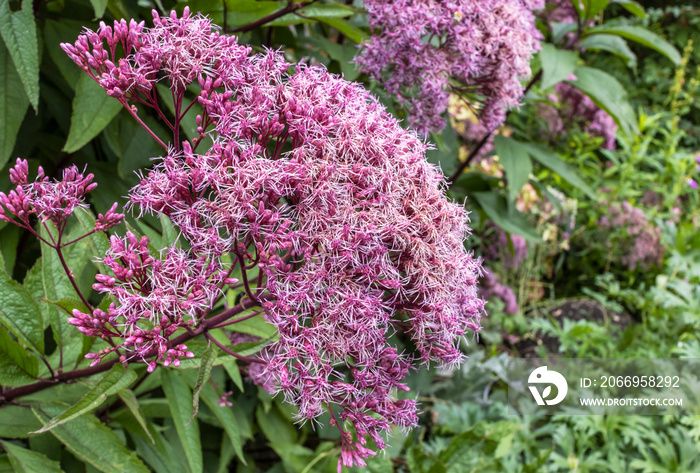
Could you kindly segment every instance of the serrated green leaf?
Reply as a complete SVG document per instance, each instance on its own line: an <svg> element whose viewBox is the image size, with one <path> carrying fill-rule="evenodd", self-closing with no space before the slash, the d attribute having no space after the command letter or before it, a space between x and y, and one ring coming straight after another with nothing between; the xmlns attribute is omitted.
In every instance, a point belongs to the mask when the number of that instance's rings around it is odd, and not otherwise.
<svg viewBox="0 0 700 473"><path fill-rule="evenodd" d="M27 289L9 277L2 268L0 272L0 320L21 344L33 347L41 354L44 350L44 335L42 315L37 303Z"/></svg>
<svg viewBox="0 0 700 473"><path fill-rule="evenodd" d="M239 459L245 464L245 460L242 449L242 442L240 430L238 422L232 409L227 406L220 406L218 402L218 395L212 386L207 384L202 389L201 395L203 400L223 426Z"/></svg>
<svg viewBox="0 0 700 473"><path fill-rule="evenodd" d="M32 0L22 0L21 10L13 13L10 9L8 0L0 0L0 32L21 80L24 90L34 110L38 112L39 94L39 51L35 20Z"/></svg>
<svg viewBox="0 0 700 473"><path fill-rule="evenodd" d="M193 393L193 414L190 423L194 419L199 409L199 399L201 391L203 387L210 377L213 364L216 359L218 351L218 347L208 340L207 348L203 354L202 359Z"/></svg>
<svg viewBox="0 0 700 473"><path fill-rule="evenodd" d="M580 67L575 70L576 80L566 82L576 87L590 97L594 103L611 115L626 135L634 135L638 133L638 125L636 116L627 98L627 93L623 86L612 76L599 69L588 67Z"/></svg>
<svg viewBox="0 0 700 473"><path fill-rule="evenodd" d="M148 473L148 470L137 456L128 451L117 435L92 415L87 414L72 420L66 424L58 426L50 431L74 456L105 473ZM38 407L33 408L34 413L41 422L46 423L49 419L58 415L67 408L65 404L45 403Z"/></svg>
<svg viewBox="0 0 700 473"><path fill-rule="evenodd" d="M476 192L471 194L490 219L501 228L508 233L513 233L521 235L528 240L536 242L541 240L541 239L535 228L526 219L523 214L514 209L509 208L508 204L504 196L492 192Z"/></svg>
<svg viewBox="0 0 700 473"><path fill-rule="evenodd" d="M198 421L189 422L193 415L192 394L189 388L178 372L165 369L161 371L162 386L169 404L178 436L182 444L190 469L194 473L202 473L203 467L202 448Z"/></svg>
<svg viewBox="0 0 700 473"><path fill-rule="evenodd" d="M589 34L609 34L619 36L637 43L652 49L662 54L672 61L676 65L681 65L681 56L677 49L670 43L662 37L643 27L638 26L626 25L610 26L605 25L593 28L588 31Z"/></svg>
<svg viewBox="0 0 700 473"><path fill-rule="evenodd" d="M637 63L637 57L629 47L626 41L622 38L618 36L605 34L594 34L581 41L580 46L589 50L596 50L609 52L627 61L627 67L635 67Z"/></svg>
<svg viewBox="0 0 700 473"><path fill-rule="evenodd" d="M132 370L128 370L118 362L106 374L87 394L75 404L51 420L39 430L33 433L41 433L52 429L84 414L100 406L109 396L117 393L122 389L126 388L137 379L137 374Z"/></svg>
<svg viewBox="0 0 700 473"><path fill-rule="evenodd" d="M11 463L16 473L58 473L62 472L59 462L51 460L41 453L26 449L13 444L9 442L0 442L0 443L8 454Z"/></svg>
<svg viewBox="0 0 700 473"><path fill-rule="evenodd" d="M541 85L542 89L547 89L555 84L568 78L575 70L578 60L578 54L572 51L560 49L551 44L543 43L540 55L543 73Z"/></svg>
<svg viewBox="0 0 700 473"><path fill-rule="evenodd" d="M525 183L527 182L532 168L532 164L526 148L525 148L517 141L498 134L495 138L495 148L500 162L503 166L508 184L508 196L511 201L515 199Z"/></svg>
<svg viewBox="0 0 700 473"><path fill-rule="evenodd" d="M4 386L16 386L30 383L36 380L38 373L38 360L12 339L8 331L4 330L0 330L0 356L2 360L0 363L0 384Z"/></svg>
<svg viewBox="0 0 700 473"><path fill-rule="evenodd" d="M101 132L121 110L122 106L116 99L109 97L104 89L96 82L88 76L83 74L77 84L75 97L72 106L71 125L68 137L63 150L69 154L80 149Z"/></svg>
<svg viewBox="0 0 700 473"><path fill-rule="evenodd" d="M41 270L45 301L58 301L64 299L76 299L77 295L60 261L55 249L41 242L42 260ZM58 347L57 352L62 352L65 359L76 360L81 351L83 334L78 331L75 327L67 323L68 318L61 309L50 303L44 302L50 325L52 329L54 339ZM87 262L87 253L80 256L76 253L75 259L69 254L63 256L73 267L80 268L84 267ZM43 225L40 229L40 235L48 241L52 241L47 230ZM54 227L50 226L53 238L58 238ZM68 251L77 250L81 247L72 244L73 248L68 247Z"/></svg>
<svg viewBox="0 0 700 473"><path fill-rule="evenodd" d="M27 438L31 432L41 427L42 424L38 421L30 409L25 407L9 405L0 409L0 438Z"/></svg>
<svg viewBox="0 0 700 473"><path fill-rule="evenodd" d="M150 431L149 431L147 423L139 406L138 400L132 389L124 388L117 392L117 394L122 401L132 414L152 442L155 443L155 441Z"/></svg>
<svg viewBox="0 0 700 473"><path fill-rule="evenodd" d="M14 148L18 132L30 103L22 87L21 79L13 64L9 53L4 44L0 43L0 169L4 168Z"/></svg>

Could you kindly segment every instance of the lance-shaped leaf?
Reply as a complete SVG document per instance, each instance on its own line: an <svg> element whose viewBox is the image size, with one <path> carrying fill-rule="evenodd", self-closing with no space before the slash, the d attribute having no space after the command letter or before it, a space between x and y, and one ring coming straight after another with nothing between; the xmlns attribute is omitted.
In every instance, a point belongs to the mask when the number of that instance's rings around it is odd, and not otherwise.
<svg viewBox="0 0 700 473"><path fill-rule="evenodd" d="M29 408L10 405L0 409L0 438L27 438L31 432L42 426Z"/></svg>
<svg viewBox="0 0 700 473"><path fill-rule="evenodd" d="M626 25L608 26L603 25L589 30L589 34L610 34L619 36L655 50L668 58L676 65L681 65L681 56L677 49L670 43L660 36L645 28L637 26Z"/></svg>
<svg viewBox="0 0 700 473"><path fill-rule="evenodd" d="M75 404L63 412L52 419L43 427L34 433L41 433L47 431L78 417L98 407L110 396L129 386L137 378L137 374L133 371L129 371L122 365L117 362L108 372L89 392Z"/></svg>
<svg viewBox="0 0 700 473"><path fill-rule="evenodd" d="M18 132L29 105L29 100L22 89L22 81L13 64L9 53L4 44L0 44L0 168L4 168L11 154L15 144Z"/></svg>
<svg viewBox="0 0 700 473"><path fill-rule="evenodd" d="M209 339L207 348L203 355L197 378L196 384L193 391L193 414L190 423L194 419L199 409L199 401L201 390L210 377L212 368L217 356L218 348Z"/></svg>
<svg viewBox="0 0 700 473"><path fill-rule="evenodd" d="M41 453L32 451L18 446L8 442L0 442L0 443L7 453L15 473L62 473L59 462L51 460Z"/></svg>
<svg viewBox="0 0 700 473"><path fill-rule="evenodd" d="M556 154L548 150L544 147L538 144L530 143L524 143L523 146L525 147L532 158L553 171L562 178L574 186L580 189L589 197L594 200L599 199L593 191L582 179L575 168L564 161Z"/></svg>
<svg viewBox="0 0 700 473"><path fill-rule="evenodd" d="M13 13L10 9L8 0L0 0L0 34L6 45L18 73L27 96L34 109L38 112L39 92L39 49L32 0L23 0L19 11Z"/></svg>
<svg viewBox="0 0 700 473"><path fill-rule="evenodd" d="M72 107L71 125L64 151L70 153L77 151L101 132L121 110L122 106L120 102L113 98L108 96L105 90L97 83L87 75L82 75L78 83Z"/></svg>
<svg viewBox="0 0 700 473"><path fill-rule="evenodd" d="M499 161L503 165L508 184L508 197L511 201L515 199L525 183L528 181L529 175L532 169L532 164L526 148L520 142L498 134L495 138L495 146Z"/></svg>
<svg viewBox="0 0 700 473"><path fill-rule="evenodd" d="M25 384L35 381L38 374L38 360L13 340L9 333L4 330L0 330L0 360L0 383L4 386L13 386Z"/></svg>
<svg viewBox="0 0 700 473"><path fill-rule="evenodd" d="M245 464L245 461L242 449L242 442L240 429L233 410L229 407L219 405L217 393L211 385L205 385L202 390L201 394L202 398L223 426L239 459Z"/></svg>
<svg viewBox="0 0 700 473"><path fill-rule="evenodd" d="M638 133L638 125L636 116L627 98L627 93L624 87L612 76L599 69L588 67L578 67L575 72L577 79L567 82L579 89L591 98L593 102L613 117L615 121L621 128L624 133L631 135Z"/></svg>
<svg viewBox="0 0 700 473"><path fill-rule="evenodd" d="M148 426L139 406L138 400L132 389L124 388L117 393L119 397L132 414L140 426L150 439L152 443L156 443L150 432Z"/></svg>
<svg viewBox="0 0 700 473"><path fill-rule="evenodd" d="M161 370L162 386L169 404L176 430L182 444L187 461L192 473L201 473L203 469L203 463L201 441L198 421L189 422L193 415L192 394L188 386L177 371L169 370Z"/></svg>
<svg viewBox="0 0 700 473"><path fill-rule="evenodd" d="M0 320L12 334L16 336L20 343L34 348L42 354L44 350L44 332L41 312L36 302L26 288L10 278L5 272L4 268L0 268Z"/></svg>
<svg viewBox="0 0 700 473"><path fill-rule="evenodd" d="M148 473L148 469L137 456L128 451L117 435L92 415L87 414L72 420L66 424L58 426L50 431L74 456L105 473ZM33 411L39 420L45 423L52 417L59 415L66 408L65 404L52 403L45 403L38 407L34 407Z"/></svg>
<svg viewBox="0 0 700 473"><path fill-rule="evenodd" d="M542 77L541 88L546 89L567 78L574 72L579 58L575 52L556 48L555 45L544 43L540 53L543 75Z"/></svg>

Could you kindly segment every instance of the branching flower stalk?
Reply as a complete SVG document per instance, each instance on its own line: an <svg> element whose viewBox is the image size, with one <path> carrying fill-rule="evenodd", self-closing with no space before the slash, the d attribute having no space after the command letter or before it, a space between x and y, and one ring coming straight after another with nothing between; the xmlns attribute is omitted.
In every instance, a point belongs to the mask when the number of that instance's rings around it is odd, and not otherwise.
<svg viewBox="0 0 700 473"><path fill-rule="evenodd" d="M153 28L125 20L82 34L74 45L61 45L71 58L138 119L136 103L153 109L173 131L173 142L162 143L165 153L151 170L141 172L139 184L130 191L128 208L137 218L147 213L167 217L180 234L179 242L154 253L143 236L111 236L111 247L101 259L110 274L99 274L94 289L111 297L108 310L74 311L70 322L86 335L115 340L113 347L89 355L93 372L117 361L106 357L119 348L127 361L147 363L150 372L161 363L177 367L182 357L191 356L185 341L249 316L251 308L275 327L278 337L251 364L250 371L264 386L298 407L298 419L314 421L332 406L339 412L336 423L343 432L340 465L364 465L364 460L386 446L385 434L392 425L407 429L417 424L417 401L396 395L408 389L403 379L416 363L456 366L464 358L460 345L468 334L479 331L484 303L476 291L482 263L463 248L470 231L465 208L445 199L445 179L425 158L426 146L415 133L405 130L366 90L320 68L298 65L291 70L278 51L250 54L252 49L221 33L205 16L191 15L186 7L182 16L160 17L155 11ZM224 291L239 284L246 294L241 304L216 315L212 310ZM172 123L164 115L154 86L160 80L170 87L175 113ZM196 110L197 138L185 141L179 134L181 119ZM182 107L186 89L199 86L197 105ZM399 333L416 354L404 353L390 338ZM224 261L233 261L240 273L239 282ZM221 350L239 357L229 346L214 340Z"/></svg>

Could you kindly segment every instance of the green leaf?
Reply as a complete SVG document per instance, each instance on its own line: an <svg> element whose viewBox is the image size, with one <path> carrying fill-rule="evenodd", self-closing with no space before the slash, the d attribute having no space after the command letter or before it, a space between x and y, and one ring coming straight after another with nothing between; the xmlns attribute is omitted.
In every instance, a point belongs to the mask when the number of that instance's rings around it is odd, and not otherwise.
<svg viewBox="0 0 700 473"><path fill-rule="evenodd" d="M69 423L56 427L50 431L74 456L105 473L145 473L149 471L137 456L128 451L117 435L92 415L86 414L73 420ZM41 422L46 423L50 418L60 414L66 408L65 404L45 403L38 407L33 408L34 413Z"/></svg>
<svg viewBox="0 0 700 473"><path fill-rule="evenodd" d="M90 0L91 3L93 7L95 13L95 17L99 19L103 17L108 1L109 0Z"/></svg>
<svg viewBox="0 0 700 473"><path fill-rule="evenodd" d="M122 401L132 414L138 423L143 429L153 444L155 441L149 430L145 419L140 409L138 401L134 393L131 389L125 388L117 392L117 394Z"/></svg>
<svg viewBox="0 0 700 473"><path fill-rule="evenodd" d="M98 407L110 396L127 387L136 380L137 374L132 370L128 370L121 364L117 362L108 372L87 394L75 404L51 420L39 430L33 433L41 433L52 429L84 414Z"/></svg>
<svg viewBox="0 0 700 473"><path fill-rule="evenodd" d="M628 67L635 67L637 63L637 57L629 47L626 41L622 38L618 36L605 34L596 34L588 37L581 41L580 46L587 49L592 50L604 51L609 52L625 60Z"/></svg>
<svg viewBox="0 0 700 473"><path fill-rule="evenodd" d="M610 0L584 0L585 10L585 17L588 19L592 19L602 11L610 4Z"/></svg>
<svg viewBox="0 0 700 473"><path fill-rule="evenodd" d="M253 335L265 339L269 338L275 335L277 331L275 327L260 316L256 316L236 323L227 327L233 331ZM240 318L247 315L255 311L255 309L248 309L236 317Z"/></svg>
<svg viewBox="0 0 700 473"><path fill-rule="evenodd" d="M110 242L105 232L96 232L85 238L87 241L90 248L90 253L95 257L102 258L110 248ZM95 218L92 211L77 211L72 214L78 219L82 234L87 234L95 228ZM107 274L107 267L101 262L99 263L94 263L102 274Z"/></svg>
<svg viewBox="0 0 700 473"><path fill-rule="evenodd" d="M209 339L207 348L203 355L196 383L193 392L193 414L190 423L194 419L199 409L199 399L201 391L206 382L209 380L214 361L216 360L218 349Z"/></svg>
<svg viewBox="0 0 700 473"><path fill-rule="evenodd" d="M162 244L163 248L174 246L178 237L178 230L174 227L170 218L164 214L161 214L159 218L161 223L162 233Z"/></svg>
<svg viewBox="0 0 700 473"><path fill-rule="evenodd" d="M32 346L41 354L44 350L44 335L42 315L38 305L27 289L9 277L2 268L0 272L0 320L17 339L21 344Z"/></svg>
<svg viewBox="0 0 700 473"><path fill-rule="evenodd" d="M13 13L9 7L9 0L0 0L0 32L21 80L25 92L34 109L38 113L39 93L39 49L32 0L22 0L21 10Z"/></svg>
<svg viewBox="0 0 700 473"><path fill-rule="evenodd" d="M543 73L541 85L542 89L547 89L559 82L566 79L574 72L579 58L577 53L557 48L553 44L543 43L540 55Z"/></svg>
<svg viewBox="0 0 700 473"><path fill-rule="evenodd" d="M122 106L120 102L113 98L108 96L105 90L96 82L88 76L83 73L76 87L76 95L73 101L70 132L63 150L68 153L76 152L101 132L121 110Z"/></svg>
<svg viewBox="0 0 700 473"><path fill-rule="evenodd" d="M231 379L241 392L243 392L244 388L242 379L239 368L238 368L236 360L231 360L222 364L230 379Z"/></svg>
<svg viewBox="0 0 700 473"><path fill-rule="evenodd" d="M491 220L502 229L508 233L513 233L521 235L528 240L533 242L542 241L536 230L527 220L523 214L514 209L510 209L504 196L492 192L476 192L471 194L476 200L480 206Z"/></svg>
<svg viewBox="0 0 700 473"><path fill-rule="evenodd" d="M654 50L662 54L672 61L677 66L681 64L681 56L677 49L670 43L660 36L643 27L627 25L611 26L605 25L593 28L588 31L589 34L609 34L619 36L638 43Z"/></svg>
<svg viewBox="0 0 700 473"><path fill-rule="evenodd" d="M612 3L620 4L624 8L629 12L636 16L640 18L646 18L647 15L643 6L637 2L633 0L612 0Z"/></svg>
<svg viewBox="0 0 700 473"><path fill-rule="evenodd" d="M580 178L575 168L562 160L558 155L548 150L539 144L529 143L522 144L527 150L531 157L544 166L550 169L562 178L581 190L594 201L599 200L594 191Z"/></svg>
<svg viewBox="0 0 700 473"><path fill-rule="evenodd" d="M181 378L181 374L176 371L161 369L162 387L169 404L175 426L186 456L190 469L194 473L201 473L203 469L202 449L198 422L189 422L193 415L192 394L185 381Z"/></svg>
<svg viewBox="0 0 700 473"><path fill-rule="evenodd" d="M580 67L575 70L576 81L566 81L579 89L591 98L593 102L612 116L616 122L627 135L633 135L638 133L638 125L636 116L627 98L627 93L623 86L612 76L599 69L587 67Z"/></svg>
<svg viewBox="0 0 700 473"><path fill-rule="evenodd" d="M42 278L44 289L44 301L58 301L64 299L74 299L78 297L62 265L55 249L50 247L46 243L41 243L42 256L41 261ZM82 349L83 334L78 331L75 327L67 323L67 318L53 303L46 307L54 339L58 347L57 351L63 351L63 355L66 360L76 360ZM65 259L71 264L70 268L83 268L87 263L89 255L75 253L75 258L70 254L64 254ZM67 248L69 253L85 248L86 242L80 242ZM46 241L51 241L48 231L42 226L39 233ZM49 224L53 238L57 238L55 228Z"/></svg>
<svg viewBox="0 0 700 473"><path fill-rule="evenodd" d="M75 87L81 77L84 73L68 56L59 45L64 42L73 42L82 29L83 23L65 18L61 17L60 21L45 19L43 30L45 48L50 58L56 65L62 76L71 87Z"/></svg>
<svg viewBox="0 0 700 473"><path fill-rule="evenodd" d="M43 473L62 472L59 462L51 460L41 453L32 451L18 446L8 442L0 442L5 450L8 454L11 463L16 473Z"/></svg>
<svg viewBox="0 0 700 473"><path fill-rule="evenodd" d="M508 198L512 201L516 198L523 186L528 180L532 168L532 164L526 148L519 142L498 134L495 138L495 146L499 161L503 165L508 184Z"/></svg>
<svg viewBox="0 0 700 473"><path fill-rule="evenodd" d="M41 427L41 425L29 408L17 406L9 405L0 409L0 438L27 438L31 432Z"/></svg>
<svg viewBox="0 0 700 473"><path fill-rule="evenodd" d="M245 461L242 449L242 442L240 430L238 422L232 409L227 406L220 406L218 402L218 396L212 385L205 385L202 389L201 395L203 400L223 426L239 459L245 464Z"/></svg>
<svg viewBox="0 0 700 473"><path fill-rule="evenodd" d="M351 40L358 45L369 36L368 32L351 23L347 20L341 18L319 17L314 18L334 28Z"/></svg>
<svg viewBox="0 0 700 473"><path fill-rule="evenodd" d="M288 26L312 22L313 20L320 21L325 21L326 19L341 18L351 16L355 13L350 7L338 4L315 4L303 8L294 13L287 14L267 24L269 26Z"/></svg>
<svg viewBox="0 0 700 473"><path fill-rule="evenodd" d="M21 79L14 66L11 61L11 58L4 44L0 43L0 169L4 168L14 148L18 132L27 110L29 106L29 100L22 88Z"/></svg>
<svg viewBox="0 0 700 473"><path fill-rule="evenodd" d="M0 363L0 384L4 386L15 386L30 383L36 380L38 373L38 360L29 353L16 342L11 337L8 331L4 330L0 330L0 356L2 360Z"/></svg>

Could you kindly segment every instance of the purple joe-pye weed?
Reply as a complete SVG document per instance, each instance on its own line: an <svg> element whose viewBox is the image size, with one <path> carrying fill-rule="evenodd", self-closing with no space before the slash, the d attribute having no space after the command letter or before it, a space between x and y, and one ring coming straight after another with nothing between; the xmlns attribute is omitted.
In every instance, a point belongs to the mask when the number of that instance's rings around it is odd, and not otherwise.
<svg viewBox="0 0 700 473"><path fill-rule="evenodd" d="M75 62L124 105L143 126L133 101L153 108L173 131L174 143L164 146L165 154L151 170L140 173L140 183L130 191L130 209L137 216L147 213L169 216L187 248L166 248L157 259L148 252L147 241L128 234L123 240L114 236L104 261L114 275L99 275L95 289L111 294L117 302L107 312L77 313L70 323L95 336L127 335L120 346L131 351L133 357L154 357L177 366L177 358L188 355L185 347L168 343L175 330L203 323L224 286L235 283L227 276L237 265L248 302L259 306L280 337L261 353L255 370L269 388L299 408L298 418L311 421L327 411L343 436L340 465L360 465L375 452L366 445L370 438L379 449L385 448L384 434L392 424L406 429L417 424L417 401L397 398L397 390L408 391L403 379L416 362L455 365L464 358L459 346L467 333L479 331L484 302L476 293L481 264L462 245L470 232L465 208L445 199L445 179L425 158L426 145L412 132L404 130L365 89L317 67L298 66L292 73L280 53L272 51L251 55L249 47L238 45L235 37L222 36L205 16L189 14L187 7L182 16L161 17L154 11L154 28L123 20L82 35L74 45L62 45ZM162 77L169 82L175 104L175 122L170 123L158 107L153 84ZM179 120L198 103L198 139L179 141ZM388 341L397 331L407 334L416 349L417 357L401 352ZM197 80L202 92L189 106L183 106L185 85ZM127 56L114 63L119 43ZM212 141L209 149L197 150L207 136ZM235 263L229 268L221 260L228 254ZM97 362L105 353L91 355Z"/></svg>
<svg viewBox="0 0 700 473"><path fill-rule="evenodd" d="M430 0L366 0L365 4L372 34L356 60L361 70L380 82L387 91L396 96L408 113L410 123L423 133L440 130L445 126L441 115L447 110L450 93L469 94L471 104L481 103L479 117L485 127L492 131L504 121L506 110L519 104L523 94L521 79L530 75L530 56L540 48L541 35L535 26L533 11L544 8L543 0L458 0L449 2Z"/></svg>

